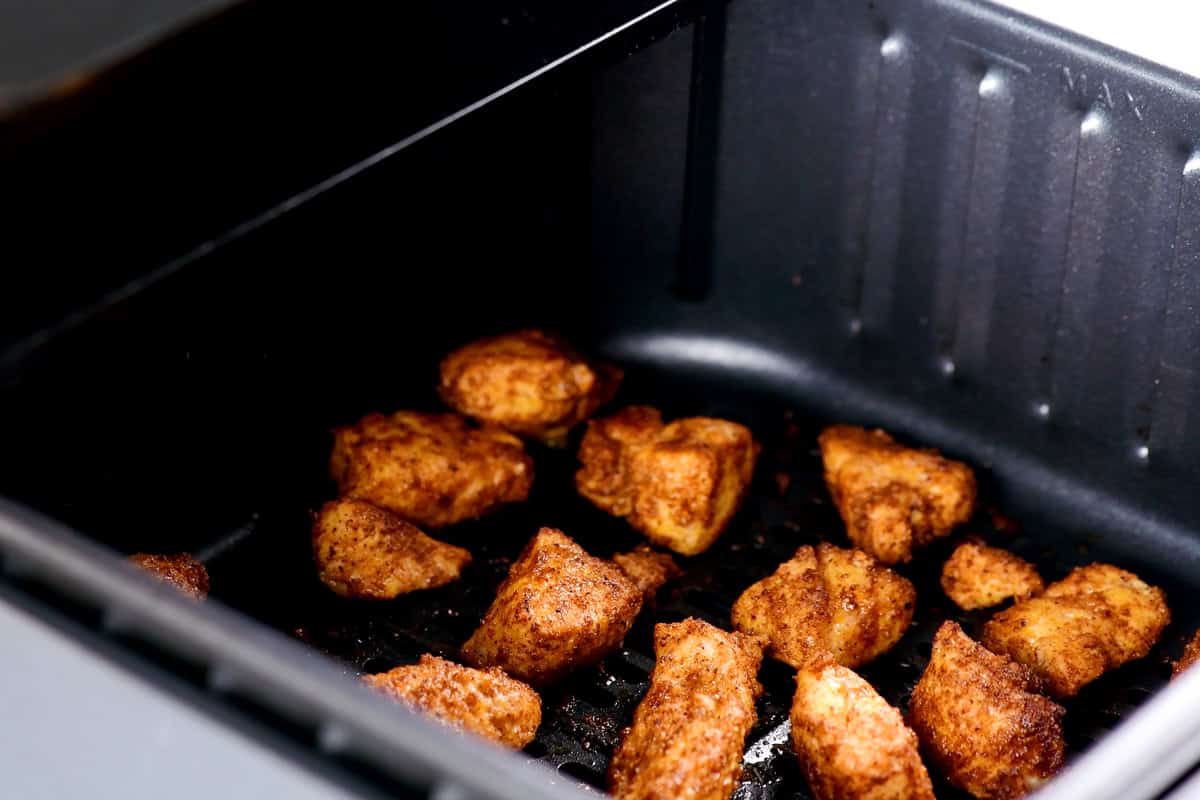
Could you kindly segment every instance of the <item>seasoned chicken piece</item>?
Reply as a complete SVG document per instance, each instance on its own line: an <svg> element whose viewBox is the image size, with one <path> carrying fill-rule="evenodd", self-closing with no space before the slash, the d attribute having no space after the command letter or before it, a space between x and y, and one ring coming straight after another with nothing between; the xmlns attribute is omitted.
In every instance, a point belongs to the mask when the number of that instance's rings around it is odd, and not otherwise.
<svg viewBox="0 0 1200 800"><path fill-rule="evenodd" d="M484 515L504 503L524 501L533 481L533 463L519 439L497 428L471 428L465 419L453 414L431 414L402 411L389 416L372 413L353 425L337 429L331 461L331 474L343 495L361 498L389 510L418 525L435 528Z"/></svg>
<svg viewBox="0 0 1200 800"><path fill-rule="evenodd" d="M441 586L457 579L472 557L468 550L431 539L414 526L386 510L360 499L342 498L325 504L316 516L313 528L314 557L321 581L340 596L372 599L390 599L409 592Z"/></svg>
<svg viewBox="0 0 1200 800"><path fill-rule="evenodd" d="M858 427L840 425L826 428L819 437L826 482L851 539L855 544L885 564L911 561L913 550L949 533L957 525L967 520L973 512L976 493L975 479L970 468L962 463L945 459L937 451L911 449L898 444L883 430L870 431Z"/></svg>
<svg viewBox="0 0 1200 800"><path fill-rule="evenodd" d="M1200 659L1200 630L1198 630L1190 641L1186 645L1180 658L1173 663L1172 672L1172 679L1176 678Z"/></svg>
<svg viewBox="0 0 1200 800"><path fill-rule="evenodd" d="M791 711L792 743L803 767L815 800L934 800L931 781L918 753L917 737L905 724L899 711L891 706L864 680L851 670L827 660L800 669L796 677L797 686Z"/></svg>
<svg viewBox="0 0 1200 800"><path fill-rule="evenodd" d="M1017 798L1031 792L1051 778L1063 765L1065 746L1060 723L1065 709L1038 693L1040 682L1029 669L991 652L966 636L956 622L946 621L935 635L930 662L913 692L909 708L909 721L935 766L945 773L953 784L984 800Z"/></svg>
<svg viewBox="0 0 1200 800"><path fill-rule="evenodd" d="M1163 591L1140 580L1136 575L1107 564L1095 564L1074 569L1067 577L1049 586L1044 593L996 614L983 628L982 641L990 650L1005 654L1032 669L1057 697L1070 697L1106 671L1147 654L1171 618Z"/></svg>
<svg viewBox="0 0 1200 800"><path fill-rule="evenodd" d="M724 631L692 617L676 624L657 624L654 631L656 661L648 690L634 714L633 722L613 757L609 772L610 794L622 800L664 800L683 797L689 800L724 800L730 797L740 776L744 739L756 720L755 700L763 690L756 677L762 658L761 645L754 637Z"/></svg>
<svg viewBox="0 0 1200 800"><path fill-rule="evenodd" d="M1023 559L1007 551L973 542L960 544L942 567L941 585L946 595L963 610L981 609L997 605L1010 598L1024 600L1042 591L1045 586L1035 567Z"/></svg>
<svg viewBox="0 0 1200 800"><path fill-rule="evenodd" d="M796 668L830 656L839 664L856 668L890 649L903 635L911 621L917 594L909 580L882 566L860 550L842 549L823 543L815 548L806 544L771 575L747 588L732 606L732 624L740 631L756 634L768 641L768 654Z"/></svg>
<svg viewBox="0 0 1200 800"><path fill-rule="evenodd" d="M559 337L539 330L526 330L474 341L449 354L441 364L440 394L446 403L461 413L519 434L562 445L569 429L588 418L614 395L623 376L620 369L586 360Z"/></svg>
<svg viewBox="0 0 1200 800"><path fill-rule="evenodd" d="M209 575L204 565L189 554L183 553L172 555L138 553L128 557L131 562L188 595L201 599L207 596L209 588Z"/></svg>
<svg viewBox="0 0 1200 800"><path fill-rule="evenodd" d="M386 672L362 677L367 684L453 727L466 730L513 748L521 749L533 740L541 721L541 701L534 689L496 669L480 670L467 667L427 654L414 665L398 667Z"/></svg>
<svg viewBox="0 0 1200 800"><path fill-rule="evenodd" d="M630 406L611 417L590 421L578 454L582 465L575 478L579 493L610 514L624 517L654 543L684 555L695 555L707 549L723 531L740 504L751 479L759 446L745 426L723 420L703 417L686 418L664 425L659 411L647 406Z"/></svg>
<svg viewBox="0 0 1200 800"><path fill-rule="evenodd" d="M615 563L591 556L561 531L543 527L526 547L499 588L478 629L463 646L462 655L465 661L479 667L498 666L512 675L537 686L551 683L570 671L593 664L619 645L642 607L642 591Z"/></svg>
<svg viewBox="0 0 1200 800"><path fill-rule="evenodd" d="M661 586L671 579L682 575L682 571L668 554L658 552L643 543L630 552L614 555L612 559L641 590L646 602L652 600Z"/></svg>

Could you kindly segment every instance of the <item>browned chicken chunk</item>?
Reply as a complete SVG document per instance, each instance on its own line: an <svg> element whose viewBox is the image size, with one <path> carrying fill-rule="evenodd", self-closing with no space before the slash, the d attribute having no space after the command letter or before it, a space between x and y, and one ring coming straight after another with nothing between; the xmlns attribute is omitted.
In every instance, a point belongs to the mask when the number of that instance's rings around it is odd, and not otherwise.
<svg viewBox="0 0 1200 800"><path fill-rule="evenodd" d="M669 580L682 574L680 569L669 555L657 552L647 545L643 544L628 553L615 554L612 559L641 590L646 601L652 600L660 587Z"/></svg>
<svg viewBox="0 0 1200 800"><path fill-rule="evenodd" d="M943 622L935 637L931 658L910 699L909 720L932 761L955 785L984 800L1018 798L1037 789L1061 768L1065 756L1061 722L1065 709L1038 693L1040 682L1028 668L990 652L966 636L956 622Z"/></svg>
<svg viewBox="0 0 1200 800"><path fill-rule="evenodd" d="M495 666L538 687L554 681L571 671L594 663L619 645L641 609L643 596L637 585L613 562L591 556L561 531L543 527L514 563L480 625L462 648L463 659L477 667Z"/></svg>
<svg viewBox="0 0 1200 800"><path fill-rule="evenodd" d="M1200 630L1193 637L1187 644L1179 660L1174 662L1172 672L1172 680L1183 672L1189 668L1200 659Z"/></svg>
<svg viewBox="0 0 1200 800"><path fill-rule="evenodd" d="M755 701L762 689L756 677L762 658L760 643L754 637L724 631L691 617L679 623L656 625L654 634L656 661L648 691L636 710L632 724L613 757L609 772L610 793L621 800L665 800L672 797L693 800L725 800L730 797L740 776L744 739L756 720Z"/></svg>
<svg viewBox="0 0 1200 800"><path fill-rule="evenodd" d="M131 562L188 595L198 598L206 597L209 590L209 575L204 565L189 554L185 553L170 555L138 553L128 557Z"/></svg>
<svg viewBox="0 0 1200 800"><path fill-rule="evenodd" d="M862 551L843 549L823 543L815 547L805 545L771 575L748 588L732 606L732 624L740 631L759 635L768 642L768 654L796 668L830 656L838 663L851 668L864 664L891 648L903 635L911 621L917 594L909 580L882 566Z"/></svg>
<svg viewBox="0 0 1200 800"><path fill-rule="evenodd" d="M470 551L430 538L414 526L386 510L360 499L342 498L325 504L316 516L313 528L314 556L320 579L336 593L348 597L372 599L390 599L409 592L441 586L457 579L471 559Z"/></svg>
<svg viewBox="0 0 1200 800"><path fill-rule="evenodd" d="M428 654L422 656L417 664L398 667L386 672L362 677L367 684L453 727L465 730L513 748L521 749L533 740L541 721L541 701L534 689L496 669L481 670L468 668Z"/></svg>
<svg viewBox="0 0 1200 800"><path fill-rule="evenodd" d="M973 512L976 490L974 475L967 465L944 458L935 450L920 450L901 446L882 430L869 431L858 427L840 425L825 429L819 437L827 484L852 542L885 564L911 561L913 550L949 533L957 525L967 520Z"/></svg>
<svg viewBox="0 0 1200 800"><path fill-rule="evenodd" d="M851 670L826 660L823 664L814 663L798 672L796 678L797 687L791 711L791 732L793 746L802 764L815 800L935 800L927 770L919 757L917 737L905 724L899 711L891 706L864 680Z"/></svg>
<svg viewBox="0 0 1200 800"><path fill-rule="evenodd" d="M944 592L956 605L965 610L981 609L997 605L1010 598L1024 600L1042 591L1044 584L1034 565L1007 551L973 542L965 542L958 546L943 566L941 584Z"/></svg>
<svg viewBox="0 0 1200 800"><path fill-rule="evenodd" d="M519 434L558 444L564 444L568 430L588 418L615 394L623 375L618 368L587 361L558 336L535 329L473 341L448 355L441 364L440 394L446 403L461 413Z"/></svg>
<svg viewBox="0 0 1200 800"><path fill-rule="evenodd" d="M330 470L343 495L358 497L389 510L418 525L434 528L481 516L502 504L526 500L533 478L533 463L519 439L498 428L473 428L461 416L400 411L390 416L372 413L355 424L336 430Z"/></svg>
<svg viewBox="0 0 1200 800"><path fill-rule="evenodd" d="M1070 697L1106 671L1147 654L1171 618L1163 591L1140 580L1136 575L1107 564L1094 564L1074 569L1067 577L1051 585L1040 595L996 614L983 628L982 641L991 650L1005 654L1032 669L1057 697Z"/></svg>
<svg viewBox="0 0 1200 800"><path fill-rule="evenodd" d="M655 543L684 555L695 555L707 549L723 531L740 504L751 479L759 447L746 427L726 420L699 417L680 419L664 426L660 413L651 407L631 406L608 418L590 421L578 454L582 465L576 476L576 486L582 495L606 512L623 517Z"/></svg>

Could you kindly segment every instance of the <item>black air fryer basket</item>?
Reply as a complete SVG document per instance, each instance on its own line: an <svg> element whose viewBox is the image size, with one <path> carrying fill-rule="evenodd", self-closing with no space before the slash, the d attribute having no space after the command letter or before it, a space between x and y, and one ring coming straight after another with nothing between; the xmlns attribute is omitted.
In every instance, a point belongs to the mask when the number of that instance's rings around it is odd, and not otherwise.
<svg viewBox="0 0 1200 800"><path fill-rule="evenodd" d="M1200 753L1200 678L1191 674L1165 689L1171 663L1200 620L1200 338L1200 83L976 0L706 0L567 11L554 4L415 11L410 18L336 20L292 10L296 33L262 54L278 10L268 2L235 9L105 73L91 86L20 107L4 132L23 203L12 218L16 275L6 293L0 370L2 595L145 671L207 711L285 745L293 760L371 796L568 798L602 785L609 758L649 681L652 624L695 615L725 627L735 597L806 543L845 540L822 479L815 434L830 421L875 425L973 464L981 484L981 512L964 530L1021 554L1053 580L1080 564L1109 560L1165 588L1174 619L1151 656L1110 673L1065 705L1070 766L1040 797L1148 798L1186 792ZM541 525L559 526L597 556L631 548L640 537L574 493L576 431L567 450L531 446L538 474L530 501L439 533L476 556L461 582L378 605L338 599L315 579L309 543L310 513L333 493L325 475L332 428L372 411L440 408L434 389L439 356L476 336L527 327L547 327L628 369L616 404L651 403L672 416L710 414L746 422L764 445L750 498L726 534L661 592L616 653L543 693L545 723L523 757L441 730L357 685L352 676L412 662L425 651L455 658L520 548ZM919 588L917 619L898 647L862 671L891 703L903 707L926 662L936 625L951 617L974 633L987 615L959 613L938 589L938 571L957 539L932 545L902 569ZM787 737L791 673L770 661L737 799L809 797ZM119 553L189 551L206 562L214 586L209 603L187 603L119 561ZM232 66L187 81L216 47ZM332 55L319 59L310 45L323 36ZM961 796L935 775L939 797Z"/></svg>

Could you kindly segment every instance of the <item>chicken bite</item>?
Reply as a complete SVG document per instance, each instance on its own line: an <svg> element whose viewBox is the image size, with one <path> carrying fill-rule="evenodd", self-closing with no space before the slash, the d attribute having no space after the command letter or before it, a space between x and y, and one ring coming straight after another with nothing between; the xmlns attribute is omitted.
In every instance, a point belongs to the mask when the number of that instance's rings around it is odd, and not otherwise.
<svg viewBox="0 0 1200 800"><path fill-rule="evenodd" d="M646 602L651 601L661 586L671 579L682 575L682 571L668 554L658 552L643 543L628 553L615 554L612 559L626 574L642 592Z"/></svg>
<svg viewBox="0 0 1200 800"><path fill-rule="evenodd" d="M966 636L956 622L946 621L935 634L931 658L911 697L908 719L933 763L958 787L983 800L1006 800L1029 794L1051 778L1063 765L1065 745L1060 724L1065 709L1037 692L1041 687L1037 677L1027 668L986 649Z"/></svg>
<svg viewBox="0 0 1200 800"><path fill-rule="evenodd" d="M706 417L684 418L665 425L658 410L644 406L631 406L608 418L590 421L578 454L583 467L576 473L576 486L581 495L603 510L626 518L633 527L644 533L651 542L686 556L703 552L719 537L739 506L749 485L759 447L748 429L737 423Z"/></svg>
<svg viewBox="0 0 1200 800"><path fill-rule="evenodd" d="M981 609L997 605L1010 598L1024 600L1042 591L1044 584L1034 565L1007 551L974 542L965 542L958 546L942 568L941 583L944 592L956 605L965 610Z"/></svg>
<svg viewBox="0 0 1200 800"><path fill-rule="evenodd" d="M1034 670L1056 697L1069 697L1110 669L1146 655L1171 619L1163 591L1140 580L1136 575L1108 564L1094 564L1074 569L1067 577L1051 585L1039 596L1020 603L995 615L983 627L982 642L991 650L1004 654Z"/></svg>
<svg viewBox="0 0 1200 800"><path fill-rule="evenodd" d="M478 667L495 666L538 687L553 682L570 671L590 665L617 647L632 625L643 604L642 591L614 562L591 556L563 532L550 528L542 528L514 563L477 630L462 647L463 659Z"/></svg>
<svg viewBox="0 0 1200 800"><path fill-rule="evenodd" d="M129 561L186 594L201 599L207 596L210 584L208 572L202 563L189 554L183 553L171 555L138 553L128 557Z"/></svg>
<svg viewBox="0 0 1200 800"><path fill-rule="evenodd" d="M325 504L315 517L312 536L315 561L321 581L336 593L346 597L373 599L391 599L405 593L442 586L458 578L471 559L470 551L430 538L414 526L386 510L360 499L342 498Z"/></svg>
<svg viewBox="0 0 1200 800"><path fill-rule="evenodd" d="M516 749L523 748L533 740L541 721L541 701L534 689L496 669L481 670L462 666L426 653L415 665L397 667L387 672L362 676L366 684L450 726L467 731Z"/></svg>
<svg viewBox="0 0 1200 800"><path fill-rule="evenodd" d="M526 500L533 480L533 463L517 437L495 427L473 428L459 415L401 411L389 416L369 414L356 424L336 429L330 468L341 494L372 502L417 525L433 529L481 516L503 504Z"/></svg>
<svg viewBox="0 0 1200 800"><path fill-rule="evenodd" d="M843 666L856 667L889 650L903 635L912 620L917 592L907 579L878 564L867 554L822 543L815 547L807 545L799 548L791 560L783 563L776 572L747 588L732 606L732 623L737 630L761 636L768 642L768 654L798 669L814 659L830 658Z"/></svg>
<svg viewBox="0 0 1200 800"><path fill-rule="evenodd" d="M864 680L851 670L827 660L801 669L796 676L797 687L791 711L791 733L793 746L801 762L815 800L935 800L927 770L919 757L917 737L905 724L899 711L891 706Z"/></svg>
<svg viewBox="0 0 1200 800"><path fill-rule="evenodd" d="M667 798L687 798L691 800L728 800L740 778L744 740L757 719L755 701L763 689L756 678L762 657L761 644L753 637L724 631L691 617L679 623L656 625L654 633L656 661L647 693L635 711L633 721L613 757L609 771L609 791L619 800L663 800Z"/></svg>
<svg viewBox="0 0 1200 800"><path fill-rule="evenodd" d="M474 341L452 352L441 363L439 392L445 402L460 413L522 435L561 445L570 429L589 417L615 394L622 377L621 369L586 360L558 336L538 330L526 330Z"/></svg>
<svg viewBox="0 0 1200 800"><path fill-rule="evenodd" d="M1179 660L1175 662L1172 667L1172 679L1176 678L1200 659L1200 630L1198 630L1191 640L1187 644Z"/></svg>
<svg viewBox="0 0 1200 800"><path fill-rule="evenodd" d="M974 475L968 465L943 458L937 451L913 449L899 445L886 432L845 425L827 427L819 437L826 482L852 542L885 564L910 561L914 550L950 533L955 526L969 519L974 509L976 490Z"/></svg>

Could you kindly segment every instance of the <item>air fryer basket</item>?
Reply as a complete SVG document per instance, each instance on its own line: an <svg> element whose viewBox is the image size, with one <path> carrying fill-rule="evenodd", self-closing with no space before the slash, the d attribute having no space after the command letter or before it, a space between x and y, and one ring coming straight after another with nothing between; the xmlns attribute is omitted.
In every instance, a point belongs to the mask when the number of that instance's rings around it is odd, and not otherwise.
<svg viewBox="0 0 1200 800"><path fill-rule="evenodd" d="M567 796L577 782L601 787L608 758L647 684L652 623L695 615L726 626L732 599L806 542L845 540L822 483L814 436L829 421L869 423L972 462L980 478L983 511L965 529L1031 558L1050 580L1092 560L1110 560L1165 588L1175 619L1150 657L1106 675L1069 704L1065 725L1073 759L1162 687L1185 638L1200 624L1200 505L1196 504L1197 302L1197 83L979 2L737 0L665 7L619 37L287 203L57 327L14 344L3 360L1 492L120 552L189 550L209 563L215 602L197 608L159 590L70 534L13 508L0 521L5 593L88 625L191 686L199 704L239 708L317 762L385 791L502 797ZM442 533L476 554L462 582L379 605L339 600L315 581L308 546L309 513L332 493L324 472L331 428L374 410L439 407L433 389L439 355L473 336L526 326L550 327L629 368L617 403L652 403L670 414L716 414L748 423L765 446L751 497L725 537L666 588L617 653L544 693L545 723L528 753L559 772L533 772L389 707L336 675L409 663L426 651L454 657L522 544L542 525L561 527L597 556L632 547L639 537L574 495L574 450L534 449L538 476L530 502ZM1200 680L1186 680L1109 738L1048 791L1048 796L1155 797L1200 758L1190 741ZM919 587L917 622L898 647L862 672L893 704L905 705L940 619L957 618L971 631L985 617L955 612L936 584L950 542L941 542L903 569ZM808 797L785 734L792 676L771 662L738 798ZM296 659L302 643L340 666Z"/></svg>

